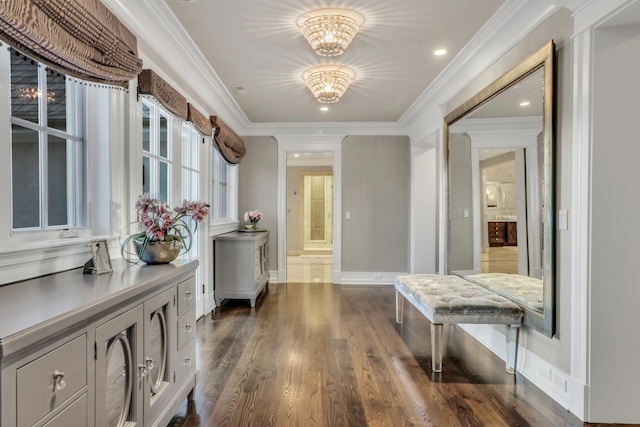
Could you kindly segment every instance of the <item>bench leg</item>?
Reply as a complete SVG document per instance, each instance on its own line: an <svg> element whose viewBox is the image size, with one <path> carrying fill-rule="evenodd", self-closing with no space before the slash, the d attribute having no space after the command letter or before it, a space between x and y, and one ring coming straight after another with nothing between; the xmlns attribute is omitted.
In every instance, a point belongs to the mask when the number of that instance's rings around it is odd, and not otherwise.
<svg viewBox="0 0 640 427"><path fill-rule="evenodd" d="M395 294L396 304L396 323L403 323L404 300L404 297L396 290Z"/></svg>
<svg viewBox="0 0 640 427"><path fill-rule="evenodd" d="M442 372L443 336L443 324L435 324L431 323L431 338L432 360L432 368L433 372Z"/></svg>
<svg viewBox="0 0 640 427"><path fill-rule="evenodd" d="M516 369L517 356L517 352L519 332L519 324L513 324L511 325L507 325L506 342L507 346L506 365L506 371L510 374L514 374Z"/></svg>

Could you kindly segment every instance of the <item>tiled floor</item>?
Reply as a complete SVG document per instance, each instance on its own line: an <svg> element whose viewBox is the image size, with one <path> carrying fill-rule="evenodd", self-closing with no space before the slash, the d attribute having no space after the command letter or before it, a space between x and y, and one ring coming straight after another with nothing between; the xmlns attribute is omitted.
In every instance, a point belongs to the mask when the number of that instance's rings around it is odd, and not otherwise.
<svg viewBox="0 0 640 427"><path fill-rule="evenodd" d="M332 283L332 265L333 255L329 254L304 254L296 256L287 256L287 283Z"/></svg>

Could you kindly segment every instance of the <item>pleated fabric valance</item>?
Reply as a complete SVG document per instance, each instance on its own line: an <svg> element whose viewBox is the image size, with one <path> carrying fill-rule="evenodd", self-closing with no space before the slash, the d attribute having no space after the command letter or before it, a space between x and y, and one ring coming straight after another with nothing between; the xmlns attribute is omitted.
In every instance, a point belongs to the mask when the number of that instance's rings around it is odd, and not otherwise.
<svg viewBox="0 0 640 427"><path fill-rule="evenodd" d="M243 140L219 118L215 116L211 116L211 122L214 128L215 126L214 139L214 145L226 161L231 164L239 164L246 153L246 149Z"/></svg>
<svg viewBox="0 0 640 427"><path fill-rule="evenodd" d="M185 97L176 90L168 83L153 71L149 69L144 69L138 76L138 93L152 95L167 111L184 120L187 120L188 114L188 103Z"/></svg>
<svg viewBox="0 0 640 427"><path fill-rule="evenodd" d="M138 57L136 37L98 0L0 0L0 38L24 53L64 73L84 80L95 81L127 87L128 81L136 77L142 68L142 60Z"/></svg>
<svg viewBox="0 0 640 427"><path fill-rule="evenodd" d="M212 124L210 120L205 115L195 108L192 104L188 103L188 107L187 120L193 123L196 129L203 135L207 137L212 136Z"/></svg>

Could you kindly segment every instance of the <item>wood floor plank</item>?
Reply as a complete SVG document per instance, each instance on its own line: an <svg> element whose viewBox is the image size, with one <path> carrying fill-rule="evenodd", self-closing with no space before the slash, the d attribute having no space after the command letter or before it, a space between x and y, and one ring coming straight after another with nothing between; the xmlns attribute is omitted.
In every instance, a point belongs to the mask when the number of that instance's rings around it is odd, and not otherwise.
<svg viewBox="0 0 640 427"><path fill-rule="evenodd" d="M442 373L432 373L431 367L429 322L409 305L405 310L405 324L395 325L393 286L347 286L311 283L268 285L254 308L250 308L247 301L227 301L211 316L206 316L197 323L198 380L195 392L195 410L201 421L185 422L184 427L207 426L243 427L248 426L373 427L424 426L448 427L465 426L580 426L584 425L520 375L512 376L505 373L504 362L458 327L447 328Z"/></svg>

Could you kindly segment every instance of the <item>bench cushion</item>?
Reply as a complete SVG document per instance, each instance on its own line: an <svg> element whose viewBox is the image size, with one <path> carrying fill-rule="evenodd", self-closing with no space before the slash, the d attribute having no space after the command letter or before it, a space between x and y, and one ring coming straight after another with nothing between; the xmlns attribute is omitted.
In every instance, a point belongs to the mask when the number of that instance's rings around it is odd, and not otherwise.
<svg viewBox="0 0 640 427"><path fill-rule="evenodd" d="M521 308L515 303L480 286L453 275L415 274L397 276L395 280L395 288L434 324L448 323L491 324L520 324L522 317Z"/></svg>

